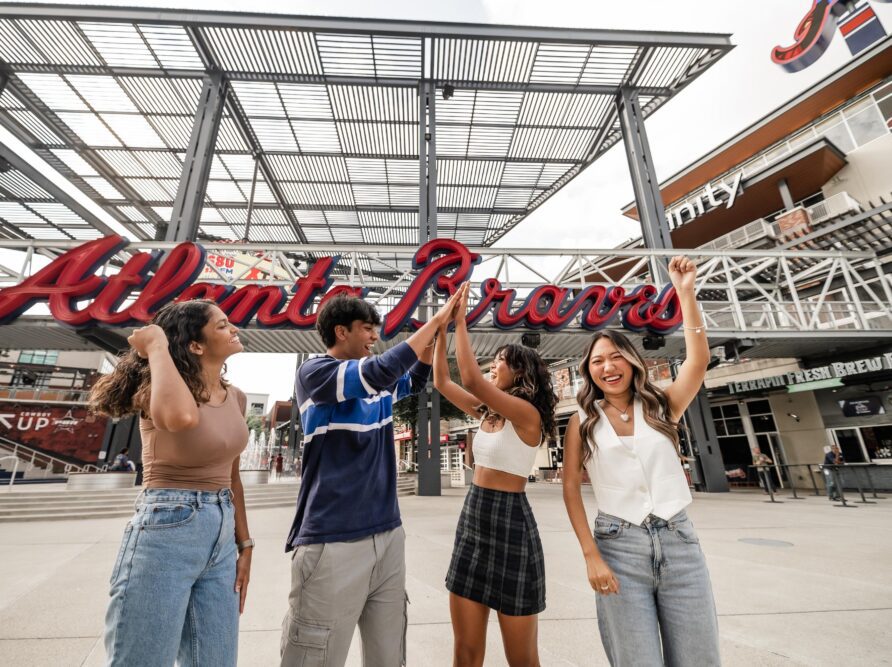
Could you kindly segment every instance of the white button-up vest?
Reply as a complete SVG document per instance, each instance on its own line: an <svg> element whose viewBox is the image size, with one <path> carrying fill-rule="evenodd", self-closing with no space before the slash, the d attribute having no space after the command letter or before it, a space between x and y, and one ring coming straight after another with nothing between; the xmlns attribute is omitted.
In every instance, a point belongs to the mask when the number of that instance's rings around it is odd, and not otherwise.
<svg viewBox="0 0 892 667"><path fill-rule="evenodd" d="M640 526L650 513L667 521L692 502L692 497L679 458L671 441L644 421L642 404L637 398L634 402L634 433L632 446L624 444L616 434L608 418L599 405L600 418L593 433L596 446L586 443L594 451L586 465L592 484L598 510ZM578 412L582 424L587 417L581 407Z"/></svg>

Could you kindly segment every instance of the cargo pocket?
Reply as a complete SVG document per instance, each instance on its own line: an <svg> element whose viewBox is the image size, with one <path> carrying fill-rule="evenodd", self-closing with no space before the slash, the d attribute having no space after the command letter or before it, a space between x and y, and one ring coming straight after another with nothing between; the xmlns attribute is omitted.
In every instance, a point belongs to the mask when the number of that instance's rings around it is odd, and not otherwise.
<svg viewBox="0 0 892 667"><path fill-rule="evenodd" d="M302 667L324 667L326 663L327 647L331 631L329 627L310 624L289 615L285 618L288 625L288 646L283 646L282 659L283 664L289 664Z"/></svg>

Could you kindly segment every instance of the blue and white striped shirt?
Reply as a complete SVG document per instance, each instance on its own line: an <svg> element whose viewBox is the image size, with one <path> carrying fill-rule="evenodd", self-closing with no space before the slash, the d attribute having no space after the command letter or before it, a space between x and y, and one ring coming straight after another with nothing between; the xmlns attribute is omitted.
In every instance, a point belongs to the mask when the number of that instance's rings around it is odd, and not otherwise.
<svg viewBox="0 0 892 667"><path fill-rule="evenodd" d="M432 367L417 360L415 352L404 342L381 355L354 360L340 360L328 355L311 358L300 366L296 381L296 392L304 435L301 485L298 496L296 515L287 541L286 552L301 544L325 543L351 540L393 529L401 525L396 489L397 476L393 429L393 404L404 397L423 390Z"/></svg>

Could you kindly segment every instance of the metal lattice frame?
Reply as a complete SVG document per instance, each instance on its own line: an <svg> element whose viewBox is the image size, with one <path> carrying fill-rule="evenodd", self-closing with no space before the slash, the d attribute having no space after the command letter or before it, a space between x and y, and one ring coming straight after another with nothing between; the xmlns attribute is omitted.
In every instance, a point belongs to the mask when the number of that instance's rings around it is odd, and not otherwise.
<svg viewBox="0 0 892 667"><path fill-rule="evenodd" d="M497 26L26 4L0 7L0 77L9 78L0 97L0 123L87 193L139 239L159 239L159 229L176 217L175 203L184 186L183 163L202 109L201 92L209 76L221 76L228 90L214 147L195 159L210 161L198 238L322 244L416 244L418 239L420 208L419 173L420 142L431 142L435 198L427 206L438 235L473 245L491 245L622 138L616 102L622 88L637 96L644 119L732 48L726 35L718 35ZM436 118L425 134L419 121L419 89L438 97Z"/></svg>
<svg viewBox="0 0 892 667"><path fill-rule="evenodd" d="M798 356L844 342L876 345L878 340L892 340L892 276L874 252L779 250L744 250L727 252L704 250L690 253L700 268L696 289L712 343L735 338L754 338L759 344L749 356ZM628 289L639 283L663 284L650 272L673 253L669 250L552 250L476 248L482 259L472 274L471 307L480 296L476 289L487 278L498 278L503 287L517 290L516 309L533 288L546 283L581 289L592 284L622 284ZM204 244L209 253L234 260L225 272L210 258L202 281L239 287L252 284L290 286L305 273L315 257L331 253L324 247L299 245L264 248L253 244ZM404 246L362 246L339 247L340 260L332 276L335 284L364 285L369 291L366 298L383 312L389 311L402 297L418 272L412 268L413 250ZM320 344L314 331L266 330L249 327L245 335L251 351L316 352ZM564 331L543 336L540 352L549 359L578 357L582 338L591 334L573 321ZM484 357L522 332L506 332L494 327L490 316L473 326L472 339L478 354ZM71 242L8 241L10 247L22 250L58 252L77 245ZM31 272L30 258L19 268L0 267L0 287L18 283ZM678 333L666 338L666 348L656 354L665 358L683 349L682 336ZM170 249L172 243L131 243L129 250ZM26 316L18 322L0 328L0 337L11 336L31 318ZM14 345L13 338L0 340L0 344ZM72 334L56 327L59 336Z"/></svg>

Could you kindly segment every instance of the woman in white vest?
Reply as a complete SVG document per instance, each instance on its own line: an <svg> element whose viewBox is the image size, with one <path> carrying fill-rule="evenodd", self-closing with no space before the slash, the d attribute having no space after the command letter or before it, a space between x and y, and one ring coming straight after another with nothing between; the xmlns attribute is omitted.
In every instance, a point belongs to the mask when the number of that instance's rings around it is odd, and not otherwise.
<svg viewBox="0 0 892 667"><path fill-rule="evenodd" d="M625 335L607 330L595 334L578 368L584 384L576 397L580 408L569 420L564 445L564 499L569 517L583 551L589 582L597 594L599 632L611 666L647 667L660 665L705 667L720 664L717 617L706 563L692 524L684 511L692 499L681 463L679 444L679 420L702 386L709 357L708 340L694 292L696 265L685 257L674 257L669 264L670 278L680 300L683 315L686 356L674 382L663 391L649 381L644 359ZM588 470L599 511L591 534L580 489L583 469Z"/></svg>

